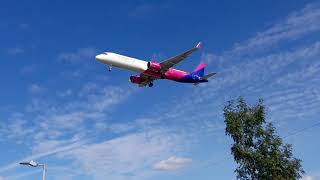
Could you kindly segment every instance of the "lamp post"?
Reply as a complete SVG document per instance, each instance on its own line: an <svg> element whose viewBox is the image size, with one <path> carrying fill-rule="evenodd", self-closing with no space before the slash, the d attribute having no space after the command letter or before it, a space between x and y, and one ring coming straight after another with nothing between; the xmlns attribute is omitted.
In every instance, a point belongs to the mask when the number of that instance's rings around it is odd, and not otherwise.
<svg viewBox="0 0 320 180"><path fill-rule="evenodd" d="M41 163L43 164L37 163L36 162L32 160L28 162L20 162L21 165L23 165L31 167L42 167L42 180L45 180L46 167L45 164Z"/></svg>

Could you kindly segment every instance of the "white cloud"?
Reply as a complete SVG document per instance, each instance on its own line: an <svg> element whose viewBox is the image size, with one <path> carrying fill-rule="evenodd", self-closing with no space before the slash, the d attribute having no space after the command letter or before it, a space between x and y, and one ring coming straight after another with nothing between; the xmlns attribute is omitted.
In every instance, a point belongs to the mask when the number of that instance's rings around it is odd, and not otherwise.
<svg viewBox="0 0 320 180"><path fill-rule="evenodd" d="M274 25L270 28L263 32L259 33L254 37L249 39L246 43L236 44L231 52L236 53L245 53L256 52L260 50L264 50L268 47L277 43L284 40L294 40L299 38L303 36L320 30L320 23L318 20L320 17L320 11L319 4L310 4L300 11L297 11L288 16L287 18Z"/></svg>
<svg viewBox="0 0 320 180"><path fill-rule="evenodd" d="M316 178L312 176L304 176L300 179L303 180L316 180Z"/></svg>
<svg viewBox="0 0 320 180"><path fill-rule="evenodd" d="M33 99L32 104L27 109L31 112L37 112L37 114L34 118L40 130L39 132L45 130L47 135L42 135L38 137L48 137L55 138L59 137L59 134L63 134L67 128L69 134L80 132L78 131L87 132L83 130L85 130L89 121L93 123L102 123L106 117L106 114L110 113L112 107L120 103L130 96L134 92L128 89L125 90L121 88L109 86L105 87L95 84L95 89L89 89L85 88L85 91L81 90L81 93L78 95L76 100L61 101L62 103L55 104L51 104L47 101L39 99ZM88 85L83 85L86 87Z"/></svg>
<svg viewBox="0 0 320 180"><path fill-rule="evenodd" d="M153 53L151 57L153 57L149 60L158 61L162 61L168 58L162 53Z"/></svg>
<svg viewBox="0 0 320 180"><path fill-rule="evenodd" d="M168 154L174 153L178 148L181 141L180 136L160 130L151 130L143 132L134 133L95 144L86 145L85 147L64 153L59 157L64 158L70 158L75 160L75 164L88 174L93 176L97 179L103 179L108 176L111 179L144 179L153 176L154 174L150 172L153 162L164 156L168 156ZM181 164L175 166L181 166ZM185 162L186 160L181 160Z"/></svg>
<svg viewBox="0 0 320 180"><path fill-rule="evenodd" d="M114 105L122 101L128 97L128 96L134 92L133 88L125 89L117 87L104 87L99 93L95 94L89 95L88 100L91 107L92 108L98 111L106 111L109 106Z"/></svg>
<svg viewBox="0 0 320 180"><path fill-rule="evenodd" d="M6 166L0 167L0 173L16 167L16 163L24 160L35 159L53 155L59 152L71 150L73 148L81 146L87 137L91 137L95 138L98 133L93 127L88 127L95 123L103 123L106 116L114 106L126 99L133 91L127 88L125 90L118 87L95 85L94 94L89 88L75 99L71 99L59 101L51 101L45 97L41 98L32 98L31 106L27 105L26 112L13 114L11 118L6 122L0 124L0 130L1 136L13 139L18 143L23 142L25 146L30 147L30 149L34 154ZM31 92L38 92L38 85L34 85ZM26 117L33 117L31 119Z"/></svg>
<svg viewBox="0 0 320 180"><path fill-rule="evenodd" d="M22 113L13 113L9 119L9 122L11 123L6 123L4 122L0 124L0 134L10 140L15 140L15 142L19 144L25 142L23 141L29 138L28 135L33 133L35 130L35 128L31 127L29 127L25 118Z"/></svg>
<svg viewBox="0 0 320 180"><path fill-rule="evenodd" d="M31 25L26 23L21 23L18 25L21 30L29 30L31 27Z"/></svg>
<svg viewBox="0 0 320 180"><path fill-rule="evenodd" d="M93 61L97 52L98 51L93 48L81 48L74 52L64 52L59 54L58 56L58 60L61 61L71 63L77 63L86 60L91 60Z"/></svg>
<svg viewBox="0 0 320 180"><path fill-rule="evenodd" d="M182 168L188 165L192 162L192 159L188 158L182 158L174 156L172 156L165 160L160 161L155 164L154 164L153 168L156 170L160 170L167 171L177 170Z"/></svg>
<svg viewBox="0 0 320 180"><path fill-rule="evenodd" d="M305 68L294 71L287 74L278 78L275 83L280 84L290 85L299 83L304 82L311 79L315 80L319 80L319 78L317 75L319 74L320 68L320 62L316 61L317 62L312 62L307 66ZM318 44L318 48L316 53L311 53L313 52L306 53L307 56L310 56L310 54L314 54L314 58L315 57L320 55L320 41Z"/></svg>
<svg viewBox="0 0 320 180"><path fill-rule="evenodd" d="M48 152L59 147L62 147L67 145L73 142L69 140L48 140L44 141L45 140L41 141L35 145L32 149L33 154L36 154Z"/></svg>
<svg viewBox="0 0 320 180"><path fill-rule="evenodd" d="M135 127L135 125L131 123L113 123L115 124L111 124L110 127L109 127L112 132L116 133L120 133L127 132L134 129Z"/></svg>
<svg viewBox="0 0 320 180"><path fill-rule="evenodd" d="M28 88L28 92L32 94L38 94L43 92L47 89L43 87L38 84L31 84Z"/></svg>
<svg viewBox="0 0 320 180"><path fill-rule="evenodd" d="M235 94L246 96L259 96L265 98L273 114L276 114L281 111L279 118L289 119L289 115L299 117L299 116L315 114L320 104L320 92L316 84L320 83L320 79L317 75L319 71L319 65L318 58L320 55L320 42L316 42L305 47L293 48L289 51L283 51L278 53L270 54L260 57L253 57L248 61L244 60L236 63L232 66L227 66L219 72L217 76L207 85L205 90L196 90L196 94L202 98L197 99L199 104L211 98L219 98L225 101L236 97L230 97L230 95ZM216 96L222 92L224 96ZM210 94L206 93L209 91L213 93ZM224 91L228 89L231 91Z"/></svg>
<svg viewBox="0 0 320 180"><path fill-rule="evenodd" d="M34 64L29 64L31 65L27 65L23 66L20 70L20 73L24 75L29 74L31 74L37 71L39 67L38 65Z"/></svg>
<svg viewBox="0 0 320 180"><path fill-rule="evenodd" d="M57 95L61 97L65 97L70 96L74 93L73 92L71 89L69 89L59 92L57 92Z"/></svg>
<svg viewBox="0 0 320 180"><path fill-rule="evenodd" d="M52 155L59 153L66 152L64 151L69 151L73 149L78 148L84 145L85 145L87 140L82 140L74 143L70 143L66 145L62 145L49 150L50 151L43 152L36 154L31 155L19 160L4 166L0 167L0 173L4 172L17 167L19 166L19 162L27 161L31 160L35 160Z"/></svg>
<svg viewBox="0 0 320 180"><path fill-rule="evenodd" d="M257 85L251 82L266 83L260 80L262 79L266 80L270 77L276 75L276 79L272 80L279 83L283 82L281 74L279 75L283 70L293 63L304 61L314 61L316 57L320 55L320 42L316 42L310 46L292 50L286 52L282 52L273 54L269 54L263 57L251 58L249 62L245 60L235 64L237 65L226 67L218 73L218 77L217 75L208 86L212 88L215 91L226 88L228 86L236 84L240 82L245 82L250 81L252 85ZM302 76L306 75L300 74Z"/></svg>
<svg viewBox="0 0 320 180"><path fill-rule="evenodd" d="M129 11L129 16L135 18L139 18L144 17L148 14L156 12L154 11L157 10L157 6L154 4L150 4L151 3L147 4L143 4L136 6L130 13Z"/></svg>
<svg viewBox="0 0 320 180"><path fill-rule="evenodd" d="M9 176L3 177L5 180L9 180L22 179L27 179L24 177L27 177L38 173L39 174L41 173L41 169L34 169L33 171L29 171L21 173L14 173L14 174Z"/></svg>
<svg viewBox="0 0 320 180"><path fill-rule="evenodd" d="M211 53L202 53L201 56L201 61L207 64L211 64L214 60L218 58L217 56Z"/></svg>
<svg viewBox="0 0 320 180"><path fill-rule="evenodd" d="M18 47L14 47L16 48L8 48L7 51L8 54L15 55L21 54L25 52L25 49Z"/></svg>

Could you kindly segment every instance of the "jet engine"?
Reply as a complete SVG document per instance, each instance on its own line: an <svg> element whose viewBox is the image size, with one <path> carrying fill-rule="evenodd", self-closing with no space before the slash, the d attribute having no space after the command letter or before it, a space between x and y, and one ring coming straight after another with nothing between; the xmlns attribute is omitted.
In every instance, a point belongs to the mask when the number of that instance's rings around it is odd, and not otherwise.
<svg viewBox="0 0 320 180"><path fill-rule="evenodd" d="M139 76L130 76L130 79L129 79L131 83L140 84L142 82L142 78Z"/></svg>
<svg viewBox="0 0 320 180"><path fill-rule="evenodd" d="M161 65L158 63L150 61L149 63L148 61L147 67L148 65L148 70L154 71L155 72L159 72L161 69Z"/></svg>

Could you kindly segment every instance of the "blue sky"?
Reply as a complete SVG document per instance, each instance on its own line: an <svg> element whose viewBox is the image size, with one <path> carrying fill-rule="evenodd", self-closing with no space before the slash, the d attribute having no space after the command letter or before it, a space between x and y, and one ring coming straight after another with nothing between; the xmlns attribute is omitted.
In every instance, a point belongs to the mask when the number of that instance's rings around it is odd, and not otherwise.
<svg viewBox="0 0 320 180"><path fill-rule="evenodd" d="M147 179L184 179L188 180L235 179L234 170L236 166L230 154L231 139L225 135L222 111L226 102L241 95L251 103L256 102L258 98L264 98L267 106L267 118L274 123L279 133L287 143L292 143L295 156L303 160L303 166L306 172L304 179L320 179L319 157L317 155L320 149L318 118L320 103L320 61L320 4L315 1L265 1L248 1L244 2L226 1L196 1L192 2L176 1L80 1L76 3L63 1L14 1L2 2L0 8L0 63L1 80L0 107L0 179L39 179L42 171L19 166L18 162L31 159L48 164L47 180L90 179L136 180ZM160 61L193 47L201 39L204 47L176 67L190 71L200 62L208 63L207 71L213 71L219 74L208 83L195 86L165 81L156 81L154 88L140 88L128 82L128 77L134 73L114 68L110 74L105 67L93 59L95 55L104 51L110 51L146 60L156 59Z"/></svg>

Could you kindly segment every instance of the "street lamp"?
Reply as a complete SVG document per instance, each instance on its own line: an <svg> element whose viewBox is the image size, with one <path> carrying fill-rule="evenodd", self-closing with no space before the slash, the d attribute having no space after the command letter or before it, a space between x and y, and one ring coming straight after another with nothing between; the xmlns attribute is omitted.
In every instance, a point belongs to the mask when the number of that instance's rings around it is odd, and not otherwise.
<svg viewBox="0 0 320 180"><path fill-rule="evenodd" d="M45 173L46 169L45 164L40 164L35 162L35 161L32 160L28 162L20 162L19 164L32 167L42 167L42 180L45 180Z"/></svg>

